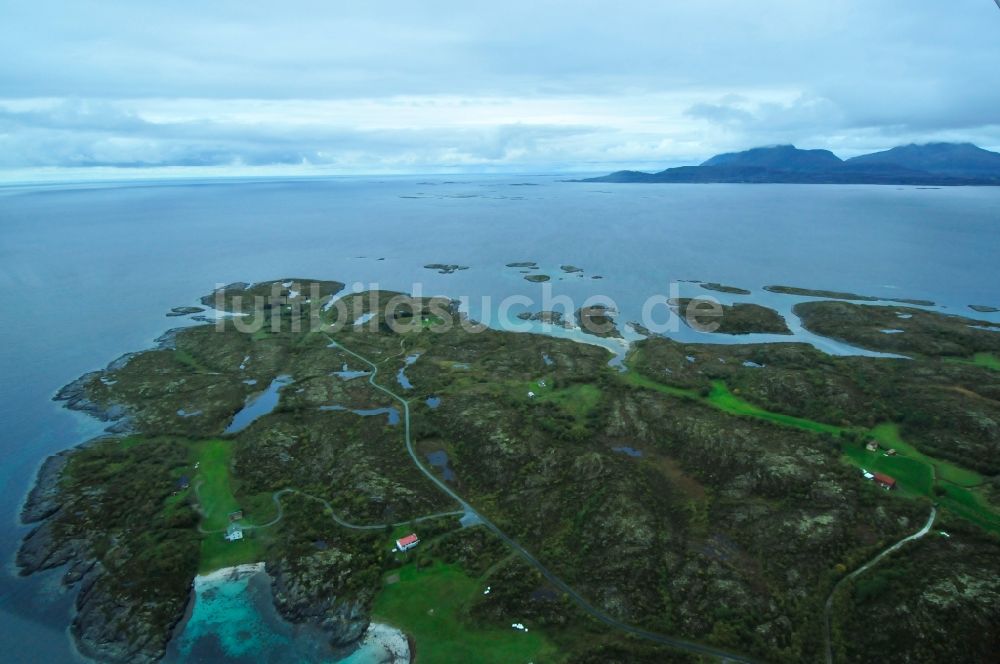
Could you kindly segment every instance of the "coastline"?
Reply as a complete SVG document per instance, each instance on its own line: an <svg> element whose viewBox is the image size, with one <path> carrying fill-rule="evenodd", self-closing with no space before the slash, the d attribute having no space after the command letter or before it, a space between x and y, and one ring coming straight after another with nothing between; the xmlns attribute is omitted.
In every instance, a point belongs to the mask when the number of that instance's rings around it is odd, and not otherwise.
<svg viewBox="0 0 1000 664"><path fill-rule="evenodd" d="M195 577L188 610L174 633L167 650L166 661L214 661L220 657L243 657L253 653L266 655L278 653L305 661L318 661L342 664L411 664L415 650L408 634L388 624L371 622L349 652L330 647L324 632L313 629L308 625L289 622L278 610L270 593L271 581L264 561L221 568Z"/></svg>
<svg viewBox="0 0 1000 664"><path fill-rule="evenodd" d="M266 571L266 564L263 562L256 562L221 568L205 574L200 574L196 575L193 581L193 586L196 590L208 586L222 582L238 580L242 578Z"/></svg>

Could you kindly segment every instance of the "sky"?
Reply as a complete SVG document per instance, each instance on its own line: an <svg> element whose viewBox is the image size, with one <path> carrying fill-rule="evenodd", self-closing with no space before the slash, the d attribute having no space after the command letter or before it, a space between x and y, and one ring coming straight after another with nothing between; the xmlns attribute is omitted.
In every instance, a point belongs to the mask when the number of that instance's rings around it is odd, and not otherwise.
<svg viewBox="0 0 1000 664"><path fill-rule="evenodd" d="M700 162L717 153L776 143L830 149L844 158L911 142L966 141L1000 151L1000 7L992 0L827 0L668 0L395 2L193 2L0 0L0 180L82 173L288 173L603 172L627 168L651 170Z"/></svg>

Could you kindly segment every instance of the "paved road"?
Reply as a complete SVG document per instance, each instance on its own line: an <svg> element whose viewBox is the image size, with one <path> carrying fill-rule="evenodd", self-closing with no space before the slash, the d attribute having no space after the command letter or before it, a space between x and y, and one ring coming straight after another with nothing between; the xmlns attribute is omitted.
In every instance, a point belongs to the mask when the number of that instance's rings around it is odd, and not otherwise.
<svg viewBox="0 0 1000 664"><path fill-rule="evenodd" d="M328 336L332 346L368 365L372 369L367 381L375 388L399 403L403 407L406 450L414 463L435 486L458 503L465 513L475 516L481 523L541 574L550 583L568 596L585 612L608 626L644 639L696 654L716 657L725 662L736 662L753 663L757 660L707 645L656 633L628 624L616 619L590 603L570 586L548 569L530 553L487 518L476 510L424 465L415 451L411 440L409 404L407 400L376 382L378 366L366 358L352 351Z"/></svg>
<svg viewBox="0 0 1000 664"><path fill-rule="evenodd" d="M876 564L884 557L894 552L910 541L922 538L929 532L936 517L936 507L932 507L928 520L920 530L900 540L882 551L866 563L843 578L835 585L827 599L824 609L824 638L825 658L826 664L833 664L833 657L831 639L831 613L833 600L836 593L843 584L855 578Z"/></svg>

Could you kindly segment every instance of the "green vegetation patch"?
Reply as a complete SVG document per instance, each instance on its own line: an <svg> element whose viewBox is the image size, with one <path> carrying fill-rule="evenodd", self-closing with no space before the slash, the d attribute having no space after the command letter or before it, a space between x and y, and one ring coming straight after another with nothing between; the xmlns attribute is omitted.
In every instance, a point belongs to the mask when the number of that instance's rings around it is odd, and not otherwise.
<svg viewBox="0 0 1000 664"><path fill-rule="evenodd" d="M898 425L886 422L867 431L833 425L765 410L741 398L730 390L723 380L714 380L710 390L698 392L662 384L633 370L626 373L622 378L628 383L677 397L701 400L729 414L757 418L776 424L839 437L849 433L855 439L842 445L842 459L857 468L886 474L897 480L898 486L906 495L932 498L942 506L988 530L1000 531L1000 518L987 502L972 488L983 484L983 477L979 473L924 454L901 438ZM863 442L872 437L882 446L878 451L868 451ZM890 449L896 450L894 455L885 454Z"/></svg>
<svg viewBox="0 0 1000 664"><path fill-rule="evenodd" d="M547 661L555 657L556 650L541 633L531 630L523 632L510 628L505 629L487 628L471 624L467 611L472 602L483 593L482 583L466 575L457 565L437 563L419 570L416 564L409 564L389 574L387 579L398 575L399 580L385 586L374 602L372 613L374 619L394 625L413 637L420 662L427 664L458 662L502 663ZM510 616L511 623L518 622L518 616Z"/></svg>
<svg viewBox="0 0 1000 664"><path fill-rule="evenodd" d="M936 477L941 480L965 487L973 487L982 484L984 478L979 473L948 462L939 460L924 454L911 445L905 442L900 436L898 424L884 423L872 429L871 434L883 447L896 450L898 454L920 461L936 469Z"/></svg>
<svg viewBox="0 0 1000 664"><path fill-rule="evenodd" d="M707 398L708 402L731 414L754 417L782 425L795 427L818 433L824 433L835 435L840 434L843 428L803 418L768 411L754 405L732 393L723 381L713 381L711 391Z"/></svg>
<svg viewBox="0 0 1000 664"><path fill-rule="evenodd" d="M546 382L546 388L540 388L541 392L536 392L538 401L555 403L579 420L585 419L596 407L601 400L602 392L598 386L588 383L577 383L564 388L551 388Z"/></svg>
<svg viewBox="0 0 1000 664"><path fill-rule="evenodd" d="M961 364L965 364L982 367L996 371L1000 371L1000 356L993 353L982 352L974 354L971 358L946 358L947 361Z"/></svg>
<svg viewBox="0 0 1000 664"><path fill-rule="evenodd" d="M223 537L230 524L229 514L242 508L234 494L230 473L233 451L233 442L215 439L199 443L196 448L198 468L192 482L203 517L201 528L205 532L203 536L199 569L201 574L225 567L261 560L261 540L254 528L243 528L243 538L235 541L228 541ZM243 527L251 525L249 519L244 518L238 522Z"/></svg>

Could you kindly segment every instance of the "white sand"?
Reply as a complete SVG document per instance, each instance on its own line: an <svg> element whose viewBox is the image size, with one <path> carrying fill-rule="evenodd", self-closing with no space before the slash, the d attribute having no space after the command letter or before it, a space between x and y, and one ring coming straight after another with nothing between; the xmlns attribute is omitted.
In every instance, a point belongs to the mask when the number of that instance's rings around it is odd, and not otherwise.
<svg viewBox="0 0 1000 664"><path fill-rule="evenodd" d="M371 623L363 639L363 648L367 654L371 655L381 664L408 664L410 660L410 652L409 645L406 635L399 630L385 624Z"/></svg>
<svg viewBox="0 0 1000 664"><path fill-rule="evenodd" d="M243 577L259 573L265 570L265 562L256 562L258 563L244 564L220 569L204 575L197 575L194 580L195 587L198 588L228 580L236 580Z"/></svg>

